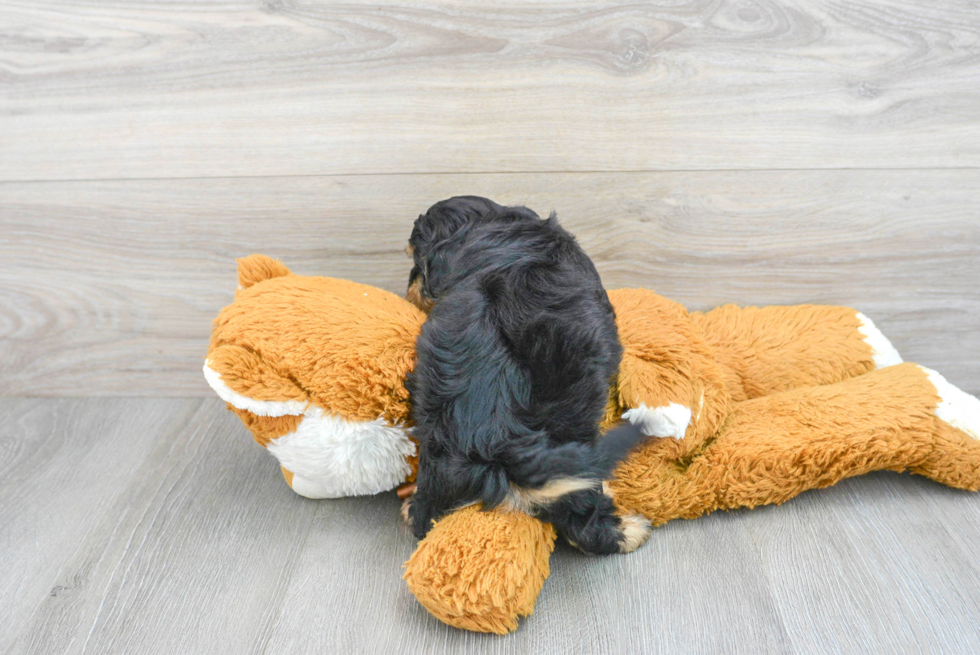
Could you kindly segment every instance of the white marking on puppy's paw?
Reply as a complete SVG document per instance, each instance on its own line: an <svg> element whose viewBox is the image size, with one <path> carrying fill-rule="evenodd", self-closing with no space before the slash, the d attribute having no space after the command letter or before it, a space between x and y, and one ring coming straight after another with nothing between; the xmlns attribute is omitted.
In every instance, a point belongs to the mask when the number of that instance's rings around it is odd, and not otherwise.
<svg viewBox="0 0 980 655"><path fill-rule="evenodd" d="M925 367L920 367L927 375L941 399L935 410L935 415L942 420L965 433L972 438L980 440L980 399L973 396L961 390L947 381L941 374Z"/></svg>
<svg viewBox="0 0 980 655"><path fill-rule="evenodd" d="M903 359L891 343L869 318L859 311L856 315L860 323L858 330L863 336L863 340L871 347L873 360L878 369L903 363Z"/></svg>
<svg viewBox="0 0 980 655"><path fill-rule="evenodd" d="M647 541L652 531L652 527L650 521L638 514L629 514L621 517L620 516L622 537L620 541L620 549L623 554L632 552Z"/></svg>
<svg viewBox="0 0 980 655"><path fill-rule="evenodd" d="M637 426L646 436L683 438L691 421L692 413L689 408L672 401L669 405L651 408L641 403L639 407L628 410L623 414L622 418Z"/></svg>

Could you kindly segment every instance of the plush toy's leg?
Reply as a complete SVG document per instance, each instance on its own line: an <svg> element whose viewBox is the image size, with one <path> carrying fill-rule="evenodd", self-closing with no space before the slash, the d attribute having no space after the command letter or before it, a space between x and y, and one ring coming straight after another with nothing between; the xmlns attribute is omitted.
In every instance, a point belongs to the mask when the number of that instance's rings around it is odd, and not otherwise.
<svg viewBox="0 0 980 655"><path fill-rule="evenodd" d="M980 490L980 401L948 384L939 375L913 364L901 364L834 384L782 392L739 403L717 436L698 454L677 459L669 439L659 440L638 451L619 467L610 488L620 509L639 512L658 525L674 518L693 518L720 508L725 509L783 502L805 490L829 486L843 478L883 469L914 471L948 485L971 490Z"/></svg>
<svg viewBox="0 0 980 655"><path fill-rule="evenodd" d="M294 492L303 497L311 499L315 499L332 498L337 496L328 487L317 480L308 478L298 475L281 465L280 466L281 470L288 485Z"/></svg>
<svg viewBox="0 0 980 655"><path fill-rule="evenodd" d="M229 403L228 408L235 412L252 433L256 442L268 449L282 437L296 432L304 417L295 415L287 415L279 417L260 416L246 410L237 408ZM301 496L314 499L334 496L321 481L300 475L280 463L280 468L287 483L292 490Z"/></svg>
<svg viewBox="0 0 980 655"><path fill-rule="evenodd" d="M497 510L484 512L476 505L455 512L437 521L406 563L404 576L409 588L423 606L438 619L455 627L475 631L505 634L516 629L519 617L531 615L537 597L549 572L549 560L557 536L552 526L520 512Z"/></svg>
<svg viewBox="0 0 980 655"><path fill-rule="evenodd" d="M229 403L226 407L235 413L252 433L255 441L265 448L274 440L284 435L294 432L302 419L302 416L288 415L277 417L260 416L244 409L240 409ZM288 486L296 492L294 484L296 480L293 472L280 464L281 471Z"/></svg>
<svg viewBox="0 0 980 655"><path fill-rule="evenodd" d="M941 399L936 411L937 427L933 446L924 459L909 470L950 486L976 491L980 489L980 464L977 453L980 448L980 400L962 391L948 382L938 372L928 369L923 369Z"/></svg>
<svg viewBox="0 0 980 655"><path fill-rule="evenodd" d="M732 304L704 313L692 313L691 317L725 369L726 384L734 400L744 400L791 389L834 383L881 368L901 363L902 359L889 341L866 316L851 308L809 305L740 308Z"/></svg>

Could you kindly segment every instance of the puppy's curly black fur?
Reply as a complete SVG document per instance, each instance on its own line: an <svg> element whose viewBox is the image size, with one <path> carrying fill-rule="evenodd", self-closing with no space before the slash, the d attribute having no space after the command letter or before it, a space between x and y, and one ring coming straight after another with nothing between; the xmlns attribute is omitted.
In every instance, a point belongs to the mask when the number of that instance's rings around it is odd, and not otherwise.
<svg viewBox="0 0 980 655"><path fill-rule="evenodd" d="M409 246L415 264L409 279L409 298L431 310L417 343L418 361L408 383L413 406L414 434L420 443L417 489L408 511L415 536L424 537L435 518L463 505L480 501L485 509L503 505L550 520L569 541L588 553L628 552L643 542L650 528L640 517L615 517L611 499L603 493L601 481L643 436L634 426L619 427L600 439L599 425L621 357L614 313L595 267L573 237L560 226L554 213L546 220L525 207L504 207L484 198L463 195L437 203L415 222Z"/></svg>

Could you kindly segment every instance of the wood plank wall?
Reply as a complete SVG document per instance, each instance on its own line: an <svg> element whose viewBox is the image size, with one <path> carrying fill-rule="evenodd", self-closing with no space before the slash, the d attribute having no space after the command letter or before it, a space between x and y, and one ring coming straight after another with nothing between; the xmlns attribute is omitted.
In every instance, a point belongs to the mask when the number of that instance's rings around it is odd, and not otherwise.
<svg viewBox="0 0 980 655"><path fill-rule="evenodd" d="M856 306L873 318L907 358L934 367L965 389L980 392L980 5L968 2L766 0L622 2L570 1L370 4L283 0L182 2L105 0L0 1L0 395L208 396L200 371L212 316L233 297L235 258L257 251L281 257L297 272L345 277L401 292L410 265L401 250L415 216L437 199L464 192L557 213L595 259L608 287L649 286L698 310L729 301L745 304L813 302Z"/></svg>

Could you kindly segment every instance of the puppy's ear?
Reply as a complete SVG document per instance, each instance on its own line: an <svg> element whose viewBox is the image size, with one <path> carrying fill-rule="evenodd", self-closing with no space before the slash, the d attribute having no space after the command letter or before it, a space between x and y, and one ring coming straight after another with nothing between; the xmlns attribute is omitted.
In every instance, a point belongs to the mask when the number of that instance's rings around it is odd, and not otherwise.
<svg viewBox="0 0 980 655"><path fill-rule="evenodd" d="M445 290L452 257L455 253L456 246L449 244L447 240L437 244L430 249L420 266L420 273L422 294L427 298L433 301L437 299Z"/></svg>
<svg viewBox="0 0 980 655"><path fill-rule="evenodd" d="M409 254L414 255L416 250L423 248L430 239L430 235L431 227L424 214L420 214L413 224L412 231L409 238L409 247L413 251Z"/></svg>

